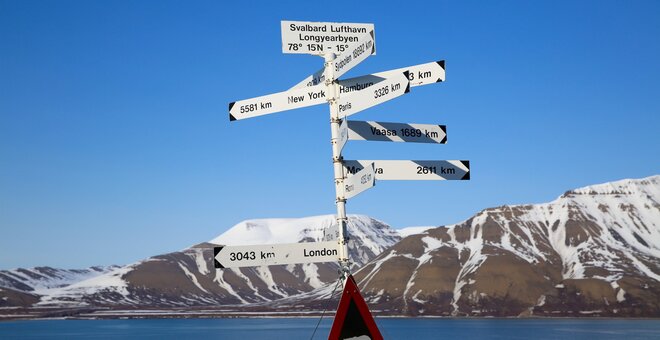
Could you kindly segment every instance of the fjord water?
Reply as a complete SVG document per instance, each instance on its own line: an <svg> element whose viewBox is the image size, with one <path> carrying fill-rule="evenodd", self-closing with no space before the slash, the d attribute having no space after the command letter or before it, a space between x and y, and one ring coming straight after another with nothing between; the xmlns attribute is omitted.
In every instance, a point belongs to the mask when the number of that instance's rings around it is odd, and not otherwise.
<svg viewBox="0 0 660 340"><path fill-rule="evenodd" d="M251 318L249 319L144 319L122 320L45 320L0 322L0 339L141 339L145 338L170 339L239 339L243 340L266 339L311 339L318 320L314 318ZM377 322L385 339L514 339L591 339L660 339L660 320L653 319L477 319L378 318ZM326 317L321 323L313 339L327 339L332 320Z"/></svg>

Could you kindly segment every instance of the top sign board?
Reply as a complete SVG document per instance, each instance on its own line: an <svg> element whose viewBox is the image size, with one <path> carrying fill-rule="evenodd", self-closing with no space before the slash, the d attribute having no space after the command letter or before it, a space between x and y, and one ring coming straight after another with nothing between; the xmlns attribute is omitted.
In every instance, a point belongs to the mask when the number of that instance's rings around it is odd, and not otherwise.
<svg viewBox="0 0 660 340"><path fill-rule="evenodd" d="M331 51L336 54L342 53L350 45L359 41L360 37L366 33L374 30L374 24L355 23L317 22L294 21L281 21L282 47L282 52L287 53L321 55L326 52Z"/></svg>

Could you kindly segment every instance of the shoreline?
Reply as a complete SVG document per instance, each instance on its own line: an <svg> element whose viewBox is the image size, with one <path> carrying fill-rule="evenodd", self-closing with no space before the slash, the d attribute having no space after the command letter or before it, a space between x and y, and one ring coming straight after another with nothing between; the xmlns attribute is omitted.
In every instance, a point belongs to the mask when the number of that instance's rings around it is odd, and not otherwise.
<svg viewBox="0 0 660 340"><path fill-rule="evenodd" d="M334 318L336 311L299 311L295 312L281 311L244 311L228 309L210 309L206 308L194 309L115 309L93 308L55 308L31 309L13 308L14 313L3 313L0 309L0 323L8 321L66 320L124 320L147 319L279 319L302 318ZM596 314L558 315L547 316L541 315L509 316L492 316L484 315L476 316L464 315L460 316L442 315L398 315L375 313L373 315L375 319L413 319L476 320L561 320L565 319L584 320L660 320L660 316L656 317L652 316L644 317L634 316L600 316ZM11 310L3 309L7 312Z"/></svg>

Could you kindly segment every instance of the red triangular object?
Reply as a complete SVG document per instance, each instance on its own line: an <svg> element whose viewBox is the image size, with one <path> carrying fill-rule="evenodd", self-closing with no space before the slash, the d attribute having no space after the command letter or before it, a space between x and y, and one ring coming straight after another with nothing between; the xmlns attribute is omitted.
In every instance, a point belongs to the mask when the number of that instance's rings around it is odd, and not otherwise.
<svg viewBox="0 0 660 340"><path fill-rule="evenodd" d="M383 338L370 312L366 303L360 293L355 281L351 275L349 275L340 300L330 333L328 339L331 340L345 339L364 336L366 335L371 339L383 340Z"/></svg>

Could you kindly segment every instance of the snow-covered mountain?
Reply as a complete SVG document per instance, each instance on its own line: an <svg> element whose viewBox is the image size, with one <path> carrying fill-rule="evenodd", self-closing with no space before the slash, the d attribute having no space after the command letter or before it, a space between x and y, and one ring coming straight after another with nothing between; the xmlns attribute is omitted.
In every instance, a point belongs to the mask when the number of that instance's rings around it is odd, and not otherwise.
<svg viewBox="0 0 660 340"><path fill-rule="evenodd" d="M582 314L660 316L660 175L638 180L625 180L568 191L556 200L545 204L506 206L484 210L463 223L435 228L407 237L360 269L355 276L368 301L376 308L398 314L461 315L578 315Z"/></svg>
<svg viewBox="0 0 660 340"><path fill-rule="evenodd" d="M84 269L59 269L50 267L20 268L9 270L0 270L0 287L4 287L27 292L34 292L38 294L42 291L52 288L59 288L100 275L104 274L120 267L116 266L102 267L96 266Z"/></svg>
<svg viewBox="0 0 660 340"><path fill-rule="evenodd" d="M213 244L228 245L250 245L322 241L326 231L336 224L336 218L333 214L303 218L291 219L264 219L243 221L209 242ZM349 251L351 261L358 267L362 265L375 256L401 239L399 233L384 223L367 216L359 215L349 215L348 226L350 234Z"/></svg>
<svg viewBox="0 0 660 340"><path fill-rule="evenodd" d="M6 270L0 270L0 307L5 306L23 306L30 305L39 300L38 296L44 294L49 290L55 288L60 288L107 273L120 267L116 266L101 267L97 266L84 269L61 269L49 267L21 268Z"/></svg>
<svg viewBox="0 0 660 340"><path fill-rule="evenodd" d="M541 204L504 206L484 210L462 223L438 227L413 227L397 232L382 222L365 216L350 216L350 255L355 265L355 277L371 308L385 314L422 315L573 316L592 315L660 317L660 175L636 180L625 180L568 191L552 202ZM82 280L76 278L47 282L17 270L0 272L0 306L74 307L97 308L180 308L230 306L254 312L320 310L329 306L328 301L337 281L337 264L322 263L216 270L212 265L213 245L265 244L320 241L335 217L329 215L297 219L269 219L243 221L212 240L172 253L156 256Z"/></svg>
<svg viewBox="0 0 660 340"><path fill-rule="evenodd" d="M335 223L333 215L327 215L297 219L274 219L250 220L239 223L221 235L211 240L177 252L156 256L68 286L40 291L41 299L38 306L160 306L210 306L243 304L276 300L309 291L321 287L337 278L337 265L333 263L319 263L216 270L213 266L213 246L219 245L271 244L276 243L311 242L322 240L326 229ZM356 269L401 239L397 232L382 222L365 216L351 215L348 220L351 237L349 244L349 253Z"/></svg>

